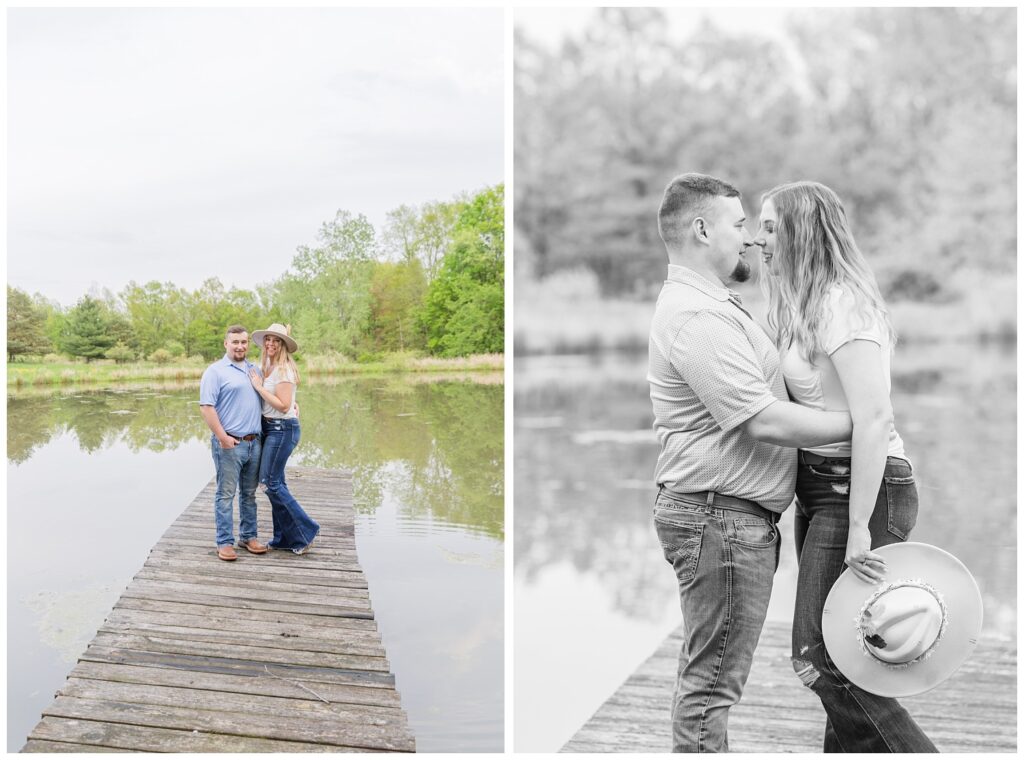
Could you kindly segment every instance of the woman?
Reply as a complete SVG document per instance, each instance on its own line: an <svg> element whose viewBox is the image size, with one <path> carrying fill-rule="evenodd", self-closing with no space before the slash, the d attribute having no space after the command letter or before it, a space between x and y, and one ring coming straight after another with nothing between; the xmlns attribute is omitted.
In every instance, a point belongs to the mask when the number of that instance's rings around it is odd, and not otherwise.
<svg viewBox="0 0 1024 760"><path fill-rule="evenodd" d="M263 445L259 479L271 503L274 535L268 546L275 549L290 549L298 555L308 552L321 527L302 508L288 490L285 480L285 466L288 458L300 440L300 430L295 399L299 376L295 363L291 356L298 348L297 344L290 336L288 327L276 323L265 330L253 332L252 341L261 347L261 373L250 370L250 380L263 401L262 416Z"/></svg>
<svg viewBox="0 0 1024 760"><path fill-rule="evenodd" d="M860 579L873 584L884 579L885 561L871 549L907 539L917 517L918 500L913 471L894 423L890 399L890 358L896 335L873 275L852 236L841 202L830 188L809 181L778 186L764 195L757 244L762 248L770 325L775 332L784 378L793 401L819 410L849 410L853 424L852 440L799 451L795 529L799 569L792 643L793 666L801 680L819 696L827 714L824 747L826 752L935 752L936 748L897 700L869 694L851 683L834 667L822 640L822 613L828 592L846 565Z"/></svg>

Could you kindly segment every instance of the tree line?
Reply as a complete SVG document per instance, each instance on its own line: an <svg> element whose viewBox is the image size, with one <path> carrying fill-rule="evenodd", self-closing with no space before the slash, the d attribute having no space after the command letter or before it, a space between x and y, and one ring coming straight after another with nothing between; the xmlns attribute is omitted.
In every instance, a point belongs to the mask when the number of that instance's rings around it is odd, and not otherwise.
<svg viewBox="0 0 1024 760"><path fill-rule="evenodd" d="M748 219L757 217L760 194L782 182L813 178L832 187L843 200L857 236L890 300L940 301L954 298L965 271L1000 277L1014 261L1016 243L1016 22L1013 8L791 8L780 36L736 33L706 20L681 41L671 38L665 12L648 8L604 8L554 51L515 31L515 262L517 278L544 278L562 270L587 270L596 274L604 295L647 297L664 276L664 252L654 219L665 186L675 173L696 171L719 176L741 188Z"/></svg>
<svg viewBox="0 0 1024 760"><path fill-rule="evenodd" d="M169 282L130 283L119 293L86 294L68 310L40 294L30 295L8 285L7 296L8 360L57 353L90 361L103 358L126 362L143 358L166 363L177 357L199 357L209 361L223 354L223 329L236 322L254 329L275 322L290 324L306 355L338 354L362 361L395 351L412 351L447 357L504 351L504 185L500 184L447 201L400 207L389 212L380 234L363 215L342 210L321 226L313 246L299 246L288 270L275 280L249 290L224 286L217 277L208 279L193 292Z"/></svg>

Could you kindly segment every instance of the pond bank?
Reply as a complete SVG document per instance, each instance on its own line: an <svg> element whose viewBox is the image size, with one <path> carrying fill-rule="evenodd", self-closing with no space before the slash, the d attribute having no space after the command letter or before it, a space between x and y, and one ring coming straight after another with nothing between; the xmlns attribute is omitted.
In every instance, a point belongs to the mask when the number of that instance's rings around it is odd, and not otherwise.
<svg viewBox="0 0 1024 760"><path fill-rule="evenodd" d="M516 299L514 349L517 356L564 354L591 354L606 351L646 351L656 295L647 300L590 297L550 298L541 293L536 298L520 296ZM888 305L900 345L945 342L1016 343L1016 299L1013 293L994 293L978 290L957 301L944 303L899 302ZM765 326L764 300L757 287L741 288L744 304L751 310L758 322Z"/></svg>
<svg viewBox="0 0 1024 760"><path fill-rule="evenodd" d="M67 362L39 363L7 362L7 384L9 390L29 387L86 386L93 388L115 388L127 383L197 383L209 362L184 361L172 364L162 365L146 362L119 365L107 360L90 363ZM308 357L299 363L299 372L311 376L364 376L399 373L498 372L504 368L504 356L500 354L486 354L455 358L422 357L409 354L393 354L375 362L363 363L354 362L341 357Z"/></svg>

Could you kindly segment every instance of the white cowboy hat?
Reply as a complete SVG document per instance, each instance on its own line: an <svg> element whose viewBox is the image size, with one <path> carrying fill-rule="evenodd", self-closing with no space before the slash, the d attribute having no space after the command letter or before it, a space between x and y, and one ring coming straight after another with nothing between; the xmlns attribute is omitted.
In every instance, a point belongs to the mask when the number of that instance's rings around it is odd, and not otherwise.
<svg viewBox="0 0 1024 760"><path fill-rule="evenodd" d="M868 692L884 697L904 697L922 693L935 687L952 675L973 651L980 633L983 613L981 594L971 573L956 557L936 547L921 543L907 542L880 547L874 551L885 558L887 569L884 581L872 584L861 580L849 570L843 572L833 586L826 600L822 620L823 637L828 654L841 672L853 683Z"/></svg>
<svg viewBox="0 0 1024 760"><path fill-rule="evenodd" d="M294 353L298 350L297 342L290 337L290 326L282 325L278 323L273 323L268 329L255 331L251 336L254 343L262 347L264 339L267 335L272 335L281 339L287 347L289 352Z"/></svg>

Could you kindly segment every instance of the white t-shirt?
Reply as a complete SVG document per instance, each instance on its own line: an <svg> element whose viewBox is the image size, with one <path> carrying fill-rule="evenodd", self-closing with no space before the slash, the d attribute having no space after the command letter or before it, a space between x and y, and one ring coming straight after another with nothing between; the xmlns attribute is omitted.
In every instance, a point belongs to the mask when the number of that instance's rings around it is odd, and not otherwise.
<svg viewBox="0 0 1024 760"><path fill-rule="evenodd" d="M831 313L826 308L823 335L824 353L813 356L814 366L805 360L797 343L781 351L781 366L787 389L795 402L813 409L832 411L849 411L849 405L835 367L830 357L836 350L852 340L869 340L880 346L887 391L891 392L890 368L892 347L882 324L873 319L863 325L864 318L854 311L855 304L852 294L836 286L829 292L828 303ZM821 456L836 457L850 457L852 453L851 441L805 449ZM889 430L888 455L905 458L903 442L893 424Z"/></svg>
<svg viewBox="0 0 1024 760"><path fill-rule="evenodd" d="M289 368L278 365L264 380L264 388L272 395L277 395L275 390L278 384L283 382L296 383L294 372ZM293 418L297 416L296 409L297 383L293 390L291 406L287 414L276 409L264 399L262 403L262 413L265 417L277 419Z"/></svg>

